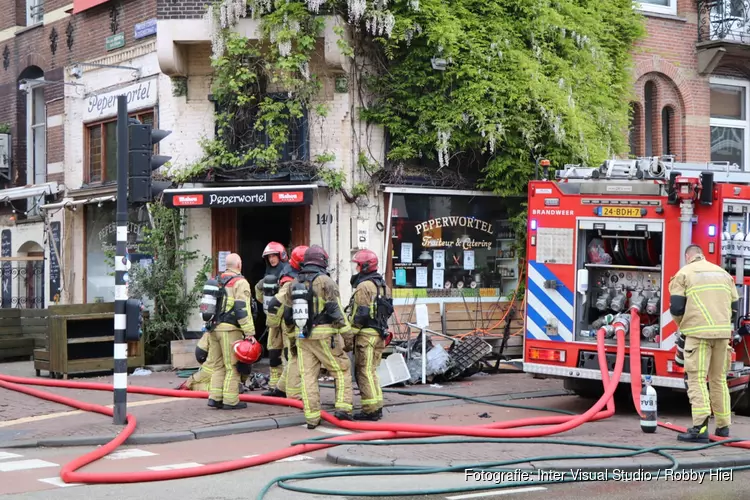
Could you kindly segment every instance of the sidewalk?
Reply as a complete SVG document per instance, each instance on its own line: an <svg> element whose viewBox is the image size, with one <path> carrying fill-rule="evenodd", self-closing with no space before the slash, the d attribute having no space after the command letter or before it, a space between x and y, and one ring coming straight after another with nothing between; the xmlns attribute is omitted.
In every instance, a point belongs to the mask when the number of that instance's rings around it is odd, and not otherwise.
<svg viewBox="0 0 750 500"><path fill-rule="evenodd" d="M344 445L328 450L327 457L329 461L342 465L365 466L401 466L428 467L475 466L479 464L526 458L571 455L615 454L622 450L548 444L525 443L481 443L414 445ZM654 435L641 432L638 416L631 406L620 403L611 419L586 424L564 433L546 438L556 441L580 441L643 447L663 446L695 447L700 445L677 442L677 432L659 427ZM384 420L405 423L464 426L555 414L493 407L479 404L467 404L424 413L401 412L396 413L390 408L386 411ZM541 460L506 466L510 469L520 468L569 471L573 469L598 470L619 468L625 470L656 470L670 467L670 460L654 454L645 454L630 458L555 460ZM683 468L690 469L750 465L750 451L726 446L718 446L699 451L667 452L675 456ZM550 407L583 413L592 405L593 401L567 396L528 401L528 405ZM684 426L691 426L689 407L685 401L681 404L664 402L658 420ZM750 418L733 416L732 437L750 438ZM462 439L462 436L448 436L441 439ZM709 428L712 433L715 426L712 420Z"/></svg>
<svg viewBox="0 0 750 500"><path fill-rule="evenodd" d="M128 444L151 444L204 438L279 428L304 424L302 412L293 408L251 404L246 410L224 411L208 409L204 400L170 398L133 394L128 394L128 409L137 419L138 427ZM119 430L112 423L110 418L84 412L12 391L0 389L0 448L12 447L98 445L111 440ZM481 398L511 394L537 392L538 396L560 395L565 393L559 381L535 379L524 373L507 373L494 375L476 375L463 381L444 385L440 388L418 385L405 388L411 390L452 393ZM409 395L386 393L384 397L388 412L422 412L454 405L467 404L462 401L438 396ZM184 381L173 372L155 372L147 376L128 376L129 385L162 388L176 388ZM111 405L113 400L112 392L36 387L42 390L101 405ZM0 364L0 373L24 377L35 378L31 362ZM332 410L333 389L322 388L321 393L324 409ZM105 377L75 378L70 381L112 383L112 376ZM541 402L528 402L533 405L546 405L546 398ZM355 406L359 399L355 389ZM259 395L262 391L249 392Z"/></svg>

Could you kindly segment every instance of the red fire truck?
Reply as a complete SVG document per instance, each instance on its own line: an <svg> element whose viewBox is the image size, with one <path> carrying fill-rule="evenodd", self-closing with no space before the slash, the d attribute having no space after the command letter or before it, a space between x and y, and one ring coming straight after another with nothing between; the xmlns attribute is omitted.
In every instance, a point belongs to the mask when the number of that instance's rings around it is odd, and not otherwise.
<svg viewBox="0 0 750 500"><path fill-rule="evenodd" d="M684 265L684 249L691 243L701 245L707 259L736 276L741 305L728 384L735 401L735 412L749 414L750 400L747 389L750 376L748 317L750 262L750 220L750 173L741 172L737 165L675 163L671 158L649 158L632 160L610 160L595 168L567 165L549 180L546 165L543 179L530 182L528 190L528 219L524 372L565 379L565 387L583 396L599 396L602 391L595 332L615 315L627 313L632 303L639 303L641 374L651 375L653 386L685 391L684 371L675 362L677 327L669 312L668 280ZM606 339L610 371L615 365L615 339ZM630 362L627 357L621 382L630 383Z"/></svg>

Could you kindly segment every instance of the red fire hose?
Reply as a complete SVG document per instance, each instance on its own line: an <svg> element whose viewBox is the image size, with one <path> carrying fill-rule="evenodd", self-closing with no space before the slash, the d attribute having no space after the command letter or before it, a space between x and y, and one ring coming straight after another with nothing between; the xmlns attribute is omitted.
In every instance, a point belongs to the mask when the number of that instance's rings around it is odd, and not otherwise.
<svg viewBox="0 0 750 500"><path fill-rule="evenodd" d="M67 483L110 484L169 480L202 476L237 470L267 463L281 459L342 444L347 441L365 441L415 437L429 437L443 435L456 435L501 438L541 437L568 431L582 424L611 417L615 412L613 396L623 372L625 353L625 326L621 323L615 325L617 341L617 356L611 380L607 365L603 330L597 332L598 359L605 391L601 398L586 413L575 416L535 417L475 426L446 426L369 422L340 421L326 412L321 412L322 418L330 423L346 429L371 432L336 437L336 443L322 444L301 444L250 458L241 459L186 469L159 471L146 471L123 473L96 473L76 472L81 468L111 453L132 435L136 427L136 418L128 413L126 427L110 442L74 460L63 467L59 476ZM0 387L48 400L86 411L112 416L113 410L103 406L92 404L25 386L32 385L106 391L113 391L112 385L105 384L24 378L0 375ZM198 392L131 386L127 392L172 397L207 398L207 392ZM301 408L301 402L287 399L252 395L240 395L241 400L252 403L280 405ZM660 422L661 427L684 432L684 428ZM639 335L633 335L631 323L631 344L639 345ZM728 443L740 448L750 448L750 443ZM640 378L633 377L633 384L640 386ZM547 427L528 429L522 427L543 426ZM640 394L640 389L634 390L634 397Z"/></svg>

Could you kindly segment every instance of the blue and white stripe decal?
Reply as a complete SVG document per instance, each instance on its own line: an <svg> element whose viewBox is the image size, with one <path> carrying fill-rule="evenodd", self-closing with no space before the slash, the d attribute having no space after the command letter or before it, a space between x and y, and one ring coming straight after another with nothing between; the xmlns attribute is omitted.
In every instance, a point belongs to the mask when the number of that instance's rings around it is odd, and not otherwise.
<svg viewBox="0 0 750 500"><path fill-rule="evenodd" d="M574 309L573 305L574 295L544 264L534 261L529 261L528 276L526 337L530 339L560 341L572 341L574 337ZM546 333L545 326L551 318L557 319L558 335L550 335ZM557 281L557 289L550 289L544 288L544 282L550 280Z"/></svg>

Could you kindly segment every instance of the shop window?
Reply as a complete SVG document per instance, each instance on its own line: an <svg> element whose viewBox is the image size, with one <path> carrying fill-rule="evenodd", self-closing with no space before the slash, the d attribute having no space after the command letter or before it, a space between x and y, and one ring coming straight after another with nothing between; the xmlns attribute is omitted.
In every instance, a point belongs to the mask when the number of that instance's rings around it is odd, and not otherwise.
<svg viewBox="0 0 750 500"><path fill-rule="evenodd" d="M86 126L87 141L86 150L86 161L88 177L88 182L93 184L100 183L112 183L117 181L117 134L116 118ZM131 114L130 116L139 120L145 124L154 125L154 114L151 110Z"/></svg>
<svg viewBox="0 0 750 500"><path fill-rule="evenodd" d="M516 237L508 219L508 206L519 204L519 200L508 198L409 194L394 194L391 213L392 263L392 285L395 298L421 297L504 296L513 292L518 282L518 267Z"/></svg>
<svg viewBox="0 0 750 500"><path fill-rule="evenodd" d="M114 302L114 265L113 258L116 247L116 202L109 202L101 205L91 204L85 206L86 246L85 252L86 284L86 302ZM129 215L129 232L128 251L132 265L149 265L151 257L147 255L139 253L138 244L144 236L144 230L149 228L148 217L144 207L131 209Z"/></svg>
<svg viewBox="0 0 750 500"><path fill-rule="evenodd" d="M748 127L748 101L747 97L750 86L750 82L741 80L713 77L710 82L710 97L711 155L711 161L718 162L727 162L738 165L746 171L748 168L748 144L750 137L750 127Z"/></svg>

